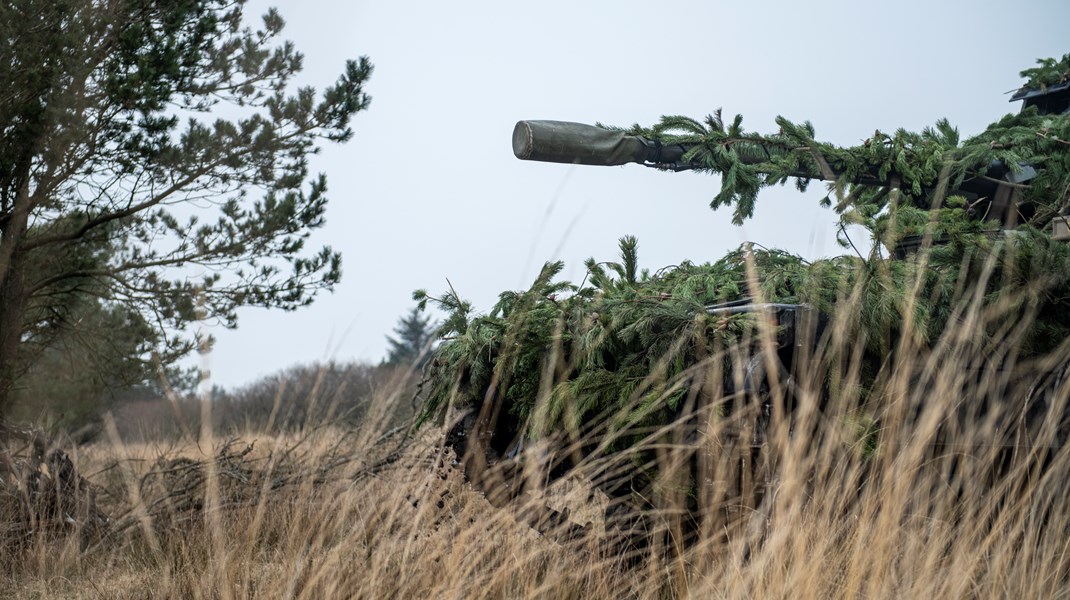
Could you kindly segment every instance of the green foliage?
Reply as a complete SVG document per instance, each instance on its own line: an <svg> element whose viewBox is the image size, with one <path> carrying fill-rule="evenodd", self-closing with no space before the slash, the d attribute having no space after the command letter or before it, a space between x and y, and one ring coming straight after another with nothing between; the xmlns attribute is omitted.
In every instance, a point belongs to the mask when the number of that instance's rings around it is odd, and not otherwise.
<svg viewBox="0 0 1070 600"><path fill-rule="evenodd" d="M1022 89L1037 89L1070 81L1070 53L1063 55L1062 59L1046 58L1037 60L1038 66L1021 71L1020 76L1028 80Z"/></svg>
<svg viewBox="0 0 1070 600"><path fill-rule="evenodd" d="M843 147L816 141L814 127L808 122L794 123L781 116L776 119L779 130L771 135L744 131L740 114L726 124L720 110L700 121L683 116L667 116L651 127L633 126L628 132L666 144L684 143L691 148L682 159L698 166L698 170L723 176L721 189L710 204L712 208L733 207L733 222L739 224L753 215L757 195L763 188L795 178L798 188L805 189L809 179L825 179L844 224L861 224L872 228L874 219L895 204L914 204L928 209L939 205L943 194L960 186L968 178L985 177L993 161L1001 161L1015 171L1028 164L1037 170L1037 177L1024 186L1024 201L1036 207L1027 224L1044 229L1058 213L1070 209L1070 120L1066 116L1040 115L1032 107L1016 115L1008 115L988 127L985 132L964 141L945 118L919 133L900 129L891 134L877 131L859 146ZM1053 72L1066 69L1065 59L1023 73L1045 82L1053 79Z"/></svg>
<svg viewBox="0 0 1070 600"><path fill-rule="evenodd" d="M436 326L431 323L431 317L420 315L421 308L416 307L407 315L401 318L394 329L395 336L386 336L389 346L386 364L402 366L415 366L420 369L430 356L432 342L435 338Z"/></svg>
<svg viewBox="0 0 1070 600"><path fill-rule="evenodd" d="M946 119L920 132L875 133L860 146L843 148L816 141L813 125L777 118L778 132L766 135L744 131L740 115L727 122L719 111L702 120L669 115L650 127L633 126L629 132L663 144L682 144L688 149L681 161L722 176L722 186L711 207L731 207L736 224L751 216L760 190L795 178L801 190L810 179L825 179L830 190L825 202L841 215L841 225L862 224L878 243L867 257L859 253L809 262L781 251L747 245L710 264L683 263L650 273L638 267L636 239L622 237L620 262L586 261L587 275L578 285L554 281L561 263L549 263L528 291L504 293L489 314L479 315L453 291L437 299L418 291L418 300L434 302L449 315L441 332L445 339L424 377L425 420L447 405L495 402L509 408L530 438L562 431L575 433L592 423L608 423L611 429L640 432L668 423L688 399L709 393L729 395L738 389L738 366L761 347L760 312L724 316L707 311L710 304L742 299L808 305L835 323L844 346L825 349L826 385L834 391L841 355L860 352L862 401L888 360L903 345L920 354L949 339L972 346L973 356L1014 356L1020 360L1046 355L1070 336L1070 246L1055 242L1045 231L1053 217L1070 209L1070 117L1040 115L1032 108L994 122L985 132L964 141ZM1037 175L1016 188L1030 211L1019 228L1009 231L960 193L966 179L985 178L995 160L1018 172L1027 164ZM1067 58L1024 72L1032 85L1051 84L1065 68ZM863 454L874 452L877 431L864 413L857 427ZM723 360L718 381L704 380L717 360Z"/></svg>
<svg viewBox="0 0 1070 600"><path fill-rule="evenodd" d="M15 420L45 422L68 431L96 423L103 412L127 400L162 397L160 366L149 359L139 359L151 350L150 342L157 333L135 312L119 306L105 305L95 302L82 302L76 307L70 307L72 323L56 327L47 345L38 346L40 350L21 377L13 399L11 415ZM167 368L161 375L167 379L169 388L181 390L191 388L197 382L192 373L176 368Z"/></svg>
<svg viewBox="0 0 1070 600"><path fill-rule="evenodd" d="M85 0L15 0L0 7L0 102L0 416L15 380L44 349L63 312L41 318L41 306L91 301L132 311L154 330L129 358L145 361L153 353L165 364L211 342L184 333L190 322L207 318L233 328L238 307L252 305L290 310L309 304L319 291L332 288L340 278L340 255L329 248L306 248L310 233L323 225L327 203L325 178L308 173L308 158L325 141L341 142L351 138L350 117L369 106L364 86L373 68L365 58L347 62L338 80L318 96L314 88L292 86L303 59L291 43L279 41L284 20L271 9L256 30L244 24L244 0L201 0L102 4Z"/></svg>
<svg viewBox="0 0 1070 600"><path fill-rule="evenodd" d="M77 428L93 420L114 401L132 396L159 396L161 375L173 389L183 390L194 386L192 372L169 366L177 357L167 348L164 334L136 310L109 299L107 287L92 276L66 276L48 285L49 293L31 295L24 307L25 324L18 370L19 383L13 394L11 413L16 419L48 421L59 427ZM24 265L24 277L43 282L56 275L103 270L119 250L106 227L94 231L82 238L59 245L54 253L34 253ZM84 219L69 217L53 223L52 228L74 229L84 224Z"/></svg>
<svg viewBox="0 0 1070 600"><path fill-rule="evenodd" d="M747 246L732 252L717 262L698 265L686 262L629 281L627 264L636 264L635 238L621 239L621 262L600 263L589 258L587 278L579 284L552 281L563 265L550 262L527 291L504 293L489 314L472 316L470 306L451 293L440 298L421 296L448 312L448 324L440 332L445 338L425 375L425 420L450 403L461 405L493 400L506 404L533 438L562 430L575 431L591 421L618 414L616 426L647 426L665 422L702 380L695 368L719 349L725 356L726 386L731 387L732 361L751 355L757 342L756 314L717 316L707 313L707 305L746 297L772 302L806 304L845 320L847 338L860 340L876 369L898 339L911 339L922 349L934 343L949 326L959 327L956 314L974 293L989 306L999 306L1015 323L1039 315L1017 345L1024 358L1048 353L1070 334L1070 247L1028 227L1008 237L993 237L958 208L944 208L919 222L921 210L900 222L905 229L924 227L947 242L924 248L910 260L878 259L867 261L850 255L810 262L784 252ZM1006 341L996 325L979 329L978 347L991 349ZM858 296L849 315L837 311L853 293Z"/></svg>

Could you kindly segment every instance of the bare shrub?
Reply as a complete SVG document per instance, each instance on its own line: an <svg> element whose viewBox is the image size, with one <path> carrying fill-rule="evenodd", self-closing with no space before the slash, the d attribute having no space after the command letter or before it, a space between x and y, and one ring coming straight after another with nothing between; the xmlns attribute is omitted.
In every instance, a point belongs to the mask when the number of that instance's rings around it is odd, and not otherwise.
<svg viewBox="0 0 1070 600"><path fill-rule="evenodd" d="M223 432L292 432L332 422L355 424L367 418L384 420L388 427L397 426L412 416L413 406L411 401L414 374L410 369L392 366L329 362L324 364L296 365L231 391L214 388L209 399L213 430ZM132 441L167 440L198 433L201 429L202 399L195 396L172 396L168 398L141 399L124 403L113 412L121 439ZM392 397L373 410L371 398L384 392Z"/></svg>

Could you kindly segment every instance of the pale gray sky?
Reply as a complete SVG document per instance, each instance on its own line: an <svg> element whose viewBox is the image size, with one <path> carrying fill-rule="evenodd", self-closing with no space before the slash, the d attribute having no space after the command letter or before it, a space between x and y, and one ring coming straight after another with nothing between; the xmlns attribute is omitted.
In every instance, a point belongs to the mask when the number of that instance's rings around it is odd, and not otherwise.
<svg viewBox="0 0 1070 600"><path fill-rule="evenodd" d="M824 187L816 185L804 196L789 186L760 195L756 217L741 228L730 225L730 212L708 209L720 179L691 173L670 174L637 166L605 168L522 162L511 156L512 125L519 119L551 119L623 125L652 123L665 113L701 117L722 106L726 114L743 113L748 129L770 132L776 115L814 122L819 140L853 145L878 130L919 129L945 116L969 136L999 116L1017 110L1006 94L1021 83L1017 73L1038 58L1066 54L1070 4L1064 0L1007 2L863 1L755 2L463 2L253 1L247 11L252 17L275 5L289 24L284 33L306 55L303 82L320 88L336 79L346 59L368 54L376 69L367 90L374 97L370 110L355 117L355 138L344 146L328 146L312 163L313 170L327 173L331 201L327 225L315 238L343 252L343 283L306 309L292 313L254 309L242 310L237 331L212 330L219 340L210 359L213 383L233 387L293 364L325 359L378 361L385 355L385 336L412 305L410 294L418 287L441 293L448 277L460 295L487 311L502 290L525 288L545 260L565 259L567 278L582 279L584 258L614 259L619 236L638 235L641 265L653 269L683 261L708 262L747 240L817 258L837 253L833 213L816 206Z"/></svg>

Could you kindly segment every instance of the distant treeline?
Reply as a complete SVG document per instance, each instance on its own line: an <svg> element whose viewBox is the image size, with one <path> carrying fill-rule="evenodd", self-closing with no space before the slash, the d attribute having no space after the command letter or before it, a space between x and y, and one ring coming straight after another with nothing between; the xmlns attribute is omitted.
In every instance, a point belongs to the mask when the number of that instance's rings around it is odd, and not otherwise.
<svg viewBox="0 0 1070 600"><path fill-rule="evenodd" d="M209 408L213 429L218 436L234 432L290 432L331 423L354 424L373 418L377 425L394 426L404 422L414 414L411 401L416 375L409 369L394 366L331 362L324 364L297 365L234 390L211 389ZM200 429L204 407L200 396L191 395L150 398L123 402L112 410L119 434L124 441L144 441L169 439L188 434L196 437Z"/></svg>
<svg viewBox="0 0 1070 600"><path fill-rule="evenodd" d="M235 389L212 388L208 395L213 430L217 436L240 432L292 432L329 423L353 425L372 419L377 426L393 427L407 421L413 415L412 398L419 373L407 367L381 364L327 362L293 366ZM52 393L24 406L20 421L44 427L59 435L70 436L76 443L105 439L104 418L108 413L112 416L121 439L130 442L166 440L186 435L198 437L205 406L197 393L167 391L157 388L128 388L105 396L97 395L91 400L79 394Z"/></svg>

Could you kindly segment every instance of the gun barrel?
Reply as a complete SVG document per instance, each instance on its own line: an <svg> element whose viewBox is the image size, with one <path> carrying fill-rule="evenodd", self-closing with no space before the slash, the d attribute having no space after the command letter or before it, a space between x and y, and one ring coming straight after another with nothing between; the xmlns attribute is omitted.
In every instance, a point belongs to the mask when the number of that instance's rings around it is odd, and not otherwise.
<svg viewBox="0 0 1070 600"><path fill-rule="evenodd" d="M653 158L656 148L654 144L640 137L629 135L623 132L579 123L547 120L525 120L517 122L514 128L512 140L513 150L516 157L523 160L603 166L616 166L631 163L643 163Z"/></svg>
<svg viewBox="0 0 1070 600"><path fill-rule="evenodd" d="M698 163L682 161L691 145L679 143L665 144L620 131L580 123L549 120L522 120L515 124L512 139L513 150L516 157L523 160L599 166L615 166L633 163L676 171L698 168ZM999 211L1008 205L1017 206L1008 196L1014 187L1035 176L1035 170L1027 164L1015 170L1010 169L1000 161L993 161L983 173L987 176L970 178L953 191L978 198L997 196L996 192L1001 190ZM855 184L883 186L895 185L899 178L894 169L881 178L879 165L871 165L852 179ZM809 151L806 147L792 150L772 148L757 143L755 151L738 157L741 163L760 164L771 160L776 152ZM830 167L823 172L802 168L788 175L797 178L834 181L843 175L834 167Z"/></svg>

